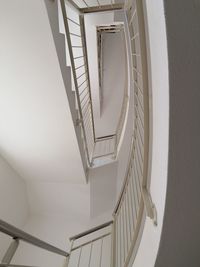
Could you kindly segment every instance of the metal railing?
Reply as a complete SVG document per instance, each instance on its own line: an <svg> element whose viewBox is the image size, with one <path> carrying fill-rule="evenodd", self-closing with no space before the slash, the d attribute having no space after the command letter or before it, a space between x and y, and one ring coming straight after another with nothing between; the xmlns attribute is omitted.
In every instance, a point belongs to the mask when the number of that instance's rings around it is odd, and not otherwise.
<svg viewBox="0 0 200 267"><path fill-rule="evenodd" d="M148 97L144 87L144 81L147 77L144 76L143 67L144 69L144 61L142 61L141 40L142 33L139 24L139 9L138 4L141 4L137 0L129 1L129 6L127 12L127 20L130 36L131 44L132 66L132 75L133 79L132 83L132 89L134 93L134 125L132 143L132 149L123 188L116 208L114 214L115 221L114 226L116 239L115 250L115 267L128 266L137 238L141 224L144 211L144 203L142 194L144 182L147 174L147 165L148 149L148 106L145 106L145 98Z"/></svg>
<svg viewBox="0 0 200 267"><path fill-rule="evenodd" d="M116 135L110 135L105 137L97 138L95 144L93 156L93 162L96 159L107 156L111 156L114 155L115 151L115 141Z"/></svg>
<svg viewBox="0 0 200 267"><path fill-rule="evenodd" d="M146 42L143 10L142 1L138 0L132 0L127 2L127 7L126 12L128 28L130 36L131 48L132 79L131 83L134 94L134 123L132 140L131 145L131 151L124 181L119 199L113 214L113 221L104 224L86 231L71 238L71 248L69 254L38 239L0 220L0 232L7 234L14 238L13 242L4 257L1 266L10 266L19 267L9 264L18 246L19 241L21 240L45 249L63 256L67 258L67 267L78 267L83 266L90 267L94 266L103 267L128 267L132 262L137 249L136 243L140 238L139 234L142 229L142 220L145 214L153 220L156 226L156 210L149 193L148 186L149 150L150 143L149 136L150 129L149 120L149 102L147 60L146 48L145 46ZM108 136L104 138L113 140L114 136ZM73 55L73 49L70 53ZM83 114L81 119L84 119Z"/></svg>
<svg viewBox="0 0 200 267"><path fill-rule="evenodd" d="M65 28L65 33L69 52L72 71L74 84L76 95L76 100L78 108L78 117L76 125L81 127L82 137L86 157L88 164L88 166L92 167L96 159L107 157L114 159L117 155L117 148L121 135L122 130L124 123L124 114L126 114L126 107L127 101L123 101L122 112L121 113L119 124L120 127L118 127L115 134L106 138L107 137L96 138L95 133L93 111L90 82L87 51L87 47L85 33L84 16L81 12L80 6L77 6L78 2L75 4L76 8L73 12L73 16L70 8L66 4L65 0L60 0L60 4ZM84 1L88 9L87 1ZM71 3L74 1L68 1Z"/></svg>
<svg viewBox="0 0 200 267"><path fill-rule="evenodd" d="M115 3L115 0L91 0L68 0L73 6L81 12L84 13L90 13L106 11L115 10L119 10L124 8L124 1L122 0Z"/></svg>
<svg viewBox="0 0 200 267"><path fill-rule="evenodd" d="M129 35L131 46L131 54L132 74L131 89L134 93L134 124L130 155L124 182L119 199L113 214L113 221L104 224L72 237L70 253L64 251L34 237L24 232L1 220L0 221L0 231L12 237L13 241L3 258L2 262L0 266L15 266L10 263L19 245L19 241L23 241L65 257L67 260L68 267L92 266L105 267L128 267L133 259L132 257L137 250L136 243L139 239L139 234L142 227L142 219L145 214L153 220L156 226L156 210L151 198L148 187L149 159L150 158L149 151L150 144L149 135L150 131L149 116L148 70L147 64L146 40L143 8L141 0L129 0L126 4L126 12ZM73 45L71 41L72 36L82 38L81 19L79 15L77 21L73 21L67 14L64 6L62 7L67 36L72 63L72 70L74 75L77 97L77 101L80 108L80 121L83 130L83 134L86 139L88 118L83 113L82 107L89 104L91 100L89 89L88 66L84 58L82 63L83 67L75 64L76 57L85 58L86 52L84 48L85 44L82 40L78 45ZM114 150L117 136L107 136L96 140L93 132L92 138L93 142L91 147L98 144L106 144L101 141L115 140L112 149ZM76 70L80 68L84 68L85 74L86 81L80 82ZM86 100L83 99L80 89L83 83L87 83ZM69 24L70 21L79 27L79 33L76 33L71 30ZM74 50L76 48L81 49L82 55L76 56ZM91 160L92 149L88 146L88 155ZM92 122L89 130L93 131ZM102 155L106 153L104 147ZM90 104L90 112L92 112L92 107ZM60 0L62 6L64 1ZM97 155L101 154L98 150ZM85 100L87 104L83 104ZM112 150L108 148L108 151Z"/></svg>
<svg viewBox="0 0 200 267"><path fill-rule="evenodd" d="M58 248L31 235L25 232L2 220L0 220L0 232L1 232L11 237L12 237L12 241L3 258L1 262L0 266L15 266L11 264L10 263L21 241L32 245L50 252L55 253L61 256L65 256L68 261L69 254L65 251Z"/></svg>
<svg viewBox="0 0 200 267"><path fill-rule="evenodd" d="M134 93L134 125L132 143L132 149L125 179L121 194L118 203L114 212L115 251L114 258L114 267L127 267L133 254L134 250L137 250L136 246L136 242L139 237L139 233L142 226L142 219L145 213L156 223L156 211L149 192L147 184L148 179L149 157L149 148L150 142L149 137L150 133L149 116L149 102L148 79L146 40L143 8L142 1L138 0L127 1L127 8L126 13L131 45L132 67L132 89Z"/></svg>
<svg viewBox="0 0 200 267"><path fill-rule="evenodd" d="M113 220L111 232L108 233L111 235L111 242L109 248L110 261L108 266L115 267L128 267L132 262L137 249L136 242L139 241L139 234L142 229L142 220L145 214L151 218L156 226L156 210L149 193L147 183L148 179L149 157L149 148L150 144L149 135L150 130L149 119L149 102L148 81L146 43L143 8L141 0L132 0L127 2L127 7L126 12L128 28L131 45L132 67L131 83L134 94L134 126L129 161L123 185L119 199L113 214ZM78 245L79 253L77 265L72 265L79 267L83 260L82 252L82 248L89 245L88 260L84 266L101 266L102 258L102 253L100 253L100 261L93 265L91 265L91 261L90 254L93 248L93 242L100 240L89 236L93 231L91 230L77 236L77 240L82 237L89 238L83 245ZM72 251L73 251L75 236L72 243ZM99 237L102 241L103 234ZM96 229L100 230L101 226Z"/></svg>
<svg viewBox="0 0 200 267"><path fill-rule="evenodd" d="M84 34L84 28L83 17L77 13L71 18L67 11L65 0L60 0L61 8L64 21L65 30L68 46L74 83L79 114L79 118L77 120L77 126L80 125L81 127L86 156L88 161L88 165L90 165L92 158L94 146L95 138L92 107L89 73L88 69L87 54L85 39L83 38Z"/></svg>
<svg viewBox="0 0 200 267"><path fill-rule="evenodd" d="M128 106L129 97L128 94L128 86L126 83L125 85L123 99L123 101L121 109L120 116L117 127L115 142L115 153L117 154L118 147L122 136L122 132L124 128L126 115L127 114Z"/></svg>
<svg viewBox="0 0 200 267"><path fill-rule="evenodd" d="M148 81L146 46L143 8L141 0L133 0L129 2L128 0L126 14L128 27L130 35L132 63L132 89L134 93L134 124L132 141L131 146L131 151L128 166L121 193L113 215L112 234L112 246L110 246L111 264L112 267L125 267L129 266L131 260L137 249L136 245L142 225L142 220L145 214L151 218L156 226L156 210L149 193L147 183L148 179L149 157L149 133L150 129L149 120L149 104Z"/></svg>
<svg viewBox="0 0 200 267"><path fill-rule="evenodd" d="M111 256L110 254L112 250L112 227L113 221L111 221L93 228L89 230L70 238L71 242L71 246L70 255L67 267L78 267L82 266L89 267L95 266L96 267L111 267Z"/></svg>

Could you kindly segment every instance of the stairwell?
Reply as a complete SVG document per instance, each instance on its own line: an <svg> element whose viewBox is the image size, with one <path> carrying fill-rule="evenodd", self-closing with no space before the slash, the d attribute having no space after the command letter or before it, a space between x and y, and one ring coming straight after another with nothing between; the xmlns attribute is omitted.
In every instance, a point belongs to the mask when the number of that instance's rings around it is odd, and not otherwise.
<svg viewBox="0 0 200 267"><path fill-rule="evenodd" d="M153 198L151 194L151 166L152 143L153 138L152 133L152 110L150 72L151 74L150 60L152 51L149 44L146 15L147 7L137 0L127 1L124 10L120 10L124 6L119 3L112 2L103 6L91 6L84 0L70 1L66 6L64 1L53 1L45 0L45 4L59 65L70 110L70 114L77 141L85 178L84 184L76 184L59 181L59 184L54 181L41 181L36 184L33 180L26 184L32 219L24 226L18 225L27 232L23 232L0 219L0 231L14 238L0 266L10 266L10 262L13 256L12 264L23 265L37 265L53 265L63 264L70 267L112 266L116 267L141 266L140 254L145 245L144 241L148 234L153 232L157 233L153 237L157 249L162 226L161 220L164 212L160 207L157 196L153 190ZM124 24L124 41L126 45L127 59L127 91L122 102L127 107L126 112L120 112L123 124L119 124L119 135L112 139L115 143L115 151L111 157L106 154L101 158L95 150L97 141L93 127L95 122L83 116L85 105L92 114L93 109L89 82L88 61L83 59L84 73L78 72L82 67L80 59L87 53L85 40L78 42L72 43L73 38L85 35L85 30L84 17L86 13L112 10L116 9L113 14L114 20ZM80 99L82 93L79 89L85 82L84 77L88 80L87 95ZM71 31L69 20L80 28L78 32ZM37 247L59 254L56 256L40 250ZM108 146L103 137L101 141ZM89 130L85 127L89 124ZM93 156L97 153L97 159ZM31 246L27 246L27 241ZM75 53L76 48L79 52ZM157 212L158 204L159 215ZM32 245L36 245L35 249Z"/></svg>

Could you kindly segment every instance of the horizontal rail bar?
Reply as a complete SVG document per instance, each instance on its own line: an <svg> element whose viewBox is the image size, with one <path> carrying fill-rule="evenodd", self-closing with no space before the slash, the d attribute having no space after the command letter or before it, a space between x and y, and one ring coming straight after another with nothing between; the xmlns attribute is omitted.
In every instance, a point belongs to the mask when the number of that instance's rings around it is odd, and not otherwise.
<svg viewBox="0 0 200 267"><path fill-rule="evenodd" d="M78 246L73 248L72 251L76 250L91 243L95 242L108 236L112 234L111 233L110 231L109 233L102 235L96 238L86 242Z"/></svg>
<svg viewBox="0 0 200 267"><path fill-rule="evenodd" d="M63 256L68 257L69 255L68 253L60 249L45 242L23 231L7 223L2 220L0 220L0 232L1 232L10 236L14 238L16 238L25 242L41 248L46 250Z"/></svg>
<svg viewBox="0 0 200 267"><path fill-rule="evenodd" d="M141 55L136 53L132 53L132 56L140 57Z"/></svg>
<svg viewBox="0 0 200 267"><path fill-rule="evenodd" d="M98 141L102 141L102 139L111 139L117 135L115 133L114 135L110 135L99 137L96 138L97 143Z"/></svg>
<svg viewBox="0 0 200 267"><path fill-rule="evenodd" d="M80 26L80 24L75 21L74 20L67 17L66 18L66 19L75 24L78 26Z"/></svg>
<svg viewBox="0 0 200 267"><path fill-rule="evenodd" d="M88 81L87 77L79 86L78 84L78 88L80 88L84 83Z"/></svg>
<svg viewBox="0 0 200 267"><path fill-rule="evenodd" d="M83 46L79 46L81 45L77 46L73 46L72 44L72 48L83 48Z"/></svg>
<svg viewBox="0 0 200 267"><path fill-rule="evenodd" d="M102 7L97 6L85 8L80 8L79 11L83 13L89 13L98 12L102 12L116 10L120 10L124 8L124 4L118 3L120 4L104 5L100 6Z"/></svg>
<svg viewBox="0 0 200 267"><path fill-rule="evenodd" d="M86 55L83 55L79 56L72 58L75 60L80 58L84 58L85 56Z"/></svg>
<svg viewBox="0 0 200 267"><path fill-rule="evenodd" d="M87 74L87 72L83 72L82 74L77 77L76 76L77 80L83 76L85 74Z"/></svg>
<svg viewBox="0 0 200 267"><path fill-rule="evenodd" d="M82 65L81 65L75 68L75 70L79 69L85 66L85 64L84 64Z"/></svg>
<svg viewBox="0 0 200 267"><path fill-rule="evenodd" d="M82 38L82 36L74 33L70 32L70 35L75 36L81 38Z"/></svg>
<svg viewBox="0 0 200 267"><path fill-rule="evenodd" d="M73 236L69 239L70 241L78 239L92 233L104 228L105 228L111 225L112 223L113 225L113 220L110 221L105 223L90 229L74 236Z"/></svg>
<svg viewBox="0 0 200 267"><path fill-rule="evenodd" d="M95 159L104 157L114 155L114 152L115 152L113 148L113 152L111 152L109 153L96 156L93 157L93 160L95 160Z"/></svg>
<svg viewBox="0 0 200 267"><path fill-rule="evenodd" d="M84 93L87 88L88 90L88 85L80 92L79 96L81 96L83 93L83 91Z"/></svg>

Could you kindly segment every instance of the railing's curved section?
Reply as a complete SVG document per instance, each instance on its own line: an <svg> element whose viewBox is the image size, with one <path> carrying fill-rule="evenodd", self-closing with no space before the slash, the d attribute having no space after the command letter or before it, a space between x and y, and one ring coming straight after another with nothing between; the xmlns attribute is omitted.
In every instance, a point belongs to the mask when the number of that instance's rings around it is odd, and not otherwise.
<svg viewBox="0 0 200 267"><path fill-rule="evenodd" d="M116 133L111 136L104 136L96 139L95 133L93 111L90 82L88 62L87 51L87 47L85 34L84 17L81 10L81 6L77 2L74 9L70 8L69 4L66 4L65 0L60 0L60 4L64 23L66 39L70 57L70 61L72 70L74 86L76 95L76 99L78 110L78 115L76 127L80 127L88 166L92 167L96 159L105 158L106 157L115 159L117 155L118 147L121 137L124 124L128 101L127 94L127 88L124 89L124 97L119 122L116 131ZM110 3L111 10L115 10L115 5ZM73 5L74 1L68 1ZM99 8L102 8L101 4Z"/></svg>
<svg viewBox="0 0 200 267"><path fill-rule="evenodd" d="M146 211L147 215L153 219L155 219L155 209L147 189L149 161L149 138L150 134L149 115L149 103L148 80L147 66L146 47L144 20L142 1L138 0L132 0L127 2L126 9L127 22L129 30L129 36L131 44L132 64L132 75L133 79L131 82L134 93L134 124L131 153L126 175L124 183L120 197L114 213L114 231L115 233L114 266L119 267L128 266L132 257L133 252L137 249L135 245L139 235L142 225L142 219Z"/></svg>
<svg viewBox="0 0 200 267"><path fill-rule="evenodd" d="M135 139L133 139L133 147L132 151L128 170L125 182L121 196L118 204L114 213L114 218L115 240L115 249L114 258L116 267L127 266L133 251L134 246L138 235L144 210L144 204L142 196L141 175L141 168L139 165L139 154L135 154L137 149L134 144Z"/></svg>
<svg viewBox="0 0 200 267"><path fill-rule="evenodd" d="M110 253L112 244L112 230L113 220L103 224L84 232L70 238L71 244L70 255L67 267L73 267L77 266L78 267L82 266L89 267L95 266L104 267L108 267L112 266L111 261Z"/></svg>
<svg viewBox="0 0 200 267"><path fill-rule="evenodd" d="M110 246L111 263L111 267L127 267L131 265L137 250L143 228L143 219L145 215L149 216L154 222L156 225L156 211L148 190L150 165L151 165L150 158L150 128L149 117L150 117L147 63L147 56L144 18L142 2L141 0L131 0L127 2L126 9L126 15L128 28L131 53L131 61L132 75L130 75L131 81L131 89L134 93L134 119L133 134L131 144L131 151L128 164L123 186L119 199L113 214L112 233L110 233L112 238L112 246ZM93 238L80 246L82 248L89 244L92 251L92 246ZM79 259L82 259L82 252L79 250ZM81 249L79 245L77 249Z"/></svg>

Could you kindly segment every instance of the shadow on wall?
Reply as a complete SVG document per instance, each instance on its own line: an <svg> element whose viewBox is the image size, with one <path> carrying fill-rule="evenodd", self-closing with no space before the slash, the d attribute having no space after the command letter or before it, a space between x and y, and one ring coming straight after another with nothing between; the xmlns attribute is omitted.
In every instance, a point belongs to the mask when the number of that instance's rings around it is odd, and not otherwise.
<svg viewBox="0 0 200 267"><path fill-rule="evenodd" d="M168 41L169 67L170 95L170 118L169 151L168 185L163 229L159 251L155 267L167 266L176 267L180 266L183 267L200 267L200 255L199 251L200 237L200 212L199 214L200 206L200 152L200 121L199 117L200 111L200 77L199 73L200 65L200 54L199 50L200 44L200 2L196 1L178 0L176 1L170 0L165 1L165 11Z"/></svg>

